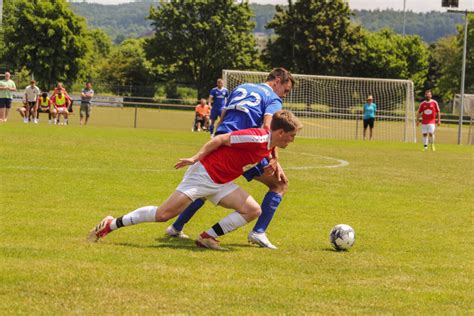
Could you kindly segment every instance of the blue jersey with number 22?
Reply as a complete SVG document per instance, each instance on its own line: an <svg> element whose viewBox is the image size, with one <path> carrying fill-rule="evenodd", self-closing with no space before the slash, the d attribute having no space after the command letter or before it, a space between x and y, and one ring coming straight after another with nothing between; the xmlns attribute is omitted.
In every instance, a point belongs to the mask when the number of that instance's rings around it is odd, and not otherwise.
<svg viewBox="0 0 474 316"><path fill-rule="evenodd" d="M264 115L272 115L277 111L282 109L282 99L276 95L272 88L266 84L255 84L247 83L239 86L232 91L225 108L225 115L215 134L222 134L249 128L260 128L263 123Z"/></svg>

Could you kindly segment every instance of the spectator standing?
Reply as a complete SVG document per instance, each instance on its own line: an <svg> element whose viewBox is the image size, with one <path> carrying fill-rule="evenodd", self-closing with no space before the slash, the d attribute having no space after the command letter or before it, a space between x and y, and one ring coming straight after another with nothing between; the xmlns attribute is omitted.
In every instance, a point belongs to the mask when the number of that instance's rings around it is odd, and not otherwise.
<svg viewBox="0 0 474 316"><path fill-rule="evenodd" d="M13 92L16 91L16 86L13 80L10 79L12 75L8 72L5 72L3 80L0 80L0 122L6 122L8 117L9 110L10 110L13 98Z"/></svg>
<svg viewBox="0 0 474 316"><path fill-rule="evenodd" d="M69 96L66 89L64 87L62 82L57 82L57 86L54 89L52 94L51 95L51 99L61 91L61 92L69 97Z"/></svg>
<svg viewBox="0 0 474 316"><path fill-rule="evenodd" d="M368 127L370 128L369 133L369 139L371 140L373 135L373 131L375 119L375 115L377 106L376 105L373 101L373 99L372 95L369 95L366 102L363 107L363 138L365 141L366 137L366 131Z"/></svg>
<svg viewBox="0 0 474 316"><path fill-rule="evenodd" d="M37 120L35 112L36 112L36 107L37 101L40 95L40 90L36 85L36 81L31 79L30 84L30 85L25 88L24 99L25 97L25 108L26 112L24 116L22 115L25 123L28 123L30 120L31 117L34 123L38 123Z"/></svg>
<svg viewBox="0 0 474 316"><path fill-rule="evenodd" d="M94 89L93 91L91 82L87 82L84 89L82 90L81 95L80 117L80 124L82 125L86 125L90 116L92 99L94 95Z"/></svg>

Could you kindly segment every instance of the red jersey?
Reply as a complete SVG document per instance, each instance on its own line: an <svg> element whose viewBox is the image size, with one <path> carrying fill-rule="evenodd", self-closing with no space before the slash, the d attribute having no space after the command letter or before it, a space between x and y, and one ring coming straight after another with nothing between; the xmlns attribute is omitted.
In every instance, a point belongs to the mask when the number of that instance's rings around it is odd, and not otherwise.
<svg viewBox="0 0 474 316"><path fill-rule="evenodd" d="M433 100L429 100L431 101L423 101L420 105L418 112L418 113L422 113L422 124L432 124L436 123L436 118L438 113L440 112L439 107L437 101Z"/></svg>
<svg viewBox="0 0 474 316"><path fill-rule="evenodd" d="M273 149L270 146L270 131L259 128L252 128L231 132L230 142L231 146L222 146L205 157L200 161L213 181L220 184L226 183L236 179L242 174L245 166L253 165L259 162L264 158L269 156Z"/></svg>

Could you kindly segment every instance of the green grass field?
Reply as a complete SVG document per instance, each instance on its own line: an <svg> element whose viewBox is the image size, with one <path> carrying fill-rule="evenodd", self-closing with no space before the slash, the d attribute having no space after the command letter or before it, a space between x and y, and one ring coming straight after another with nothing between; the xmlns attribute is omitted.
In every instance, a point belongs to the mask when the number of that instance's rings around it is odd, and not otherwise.
<svg viewBox="0 0 474 316"><path fill-rule="evenodd" d="M280 249L273 251L246 244L246 236L253 223L220 239L227 252L197 249L192 241L169 240L163 237L168 223L139 225L114 232L100 244L85 243L86 233L105 215L119 216L141 206L158 205L175 189L185 171L171 168L178 158L191 156L209 136L175 129L189 124L174 121L172 112L158 122L160 129L142 129L102 127L95 123L85 128L77 125L77 117L71 126L22 124L15 117L0 126L0 269L0 314L348 314L472 314L474 310L473 279L474 245L473 208L473 147L439 144L436 152L422 152L420 144L389 142L335 141L300 138L281 154L281 161L290 179L290 188L268 232L269 238ZM356 245L348 252L335 252L330 249L327 236L331 228L338 223L350 224L357 233ZM230 211L207 204L184 230L194 238ZM239 181L260 202L265 192L262 184Z"/></svg>

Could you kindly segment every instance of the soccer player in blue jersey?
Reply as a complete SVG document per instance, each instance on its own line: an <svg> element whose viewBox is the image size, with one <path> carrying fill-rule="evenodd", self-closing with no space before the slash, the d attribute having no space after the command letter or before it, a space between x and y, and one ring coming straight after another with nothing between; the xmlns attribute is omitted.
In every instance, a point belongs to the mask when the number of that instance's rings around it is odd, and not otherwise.
<svg viewBox="0 0 474 316"><path fill-rule="evenodd" d="M240 85L233 90L221 115L220 123L216 129L216 135L223 134L238 130L263 127L269 130L273 114L282 109L282 100L291 90L294 84L294 80L290 72L283 68L275 68L269 74L265 83L257 84L249 83ZM277 152L276 157L269 161L264 158L258 165L242 173L248 181L254 179L266 185L269 189L263 200L261 207L262 213L253 229L248 236L248 241L266 248L277 249L268 239L265 232L273 217L275 212L288 188L288 180L277 160ZM175 222L167 228L166 234L173 237L188 238L183 232L184 226L204 203L203 199L197 199L183 212Z"/></svg>
<svg viewBox="0 0 474 316"><path fill-rule="evenodd" d="M210 123L209 130L212 137L214 134L214 125L217 119L221 116L222 110L224 108L226 101L229 96L228 90L224 86L224 80L219 78L217 81L217 87L211 89L208 102L212 107L210 117Z"/></svg>

